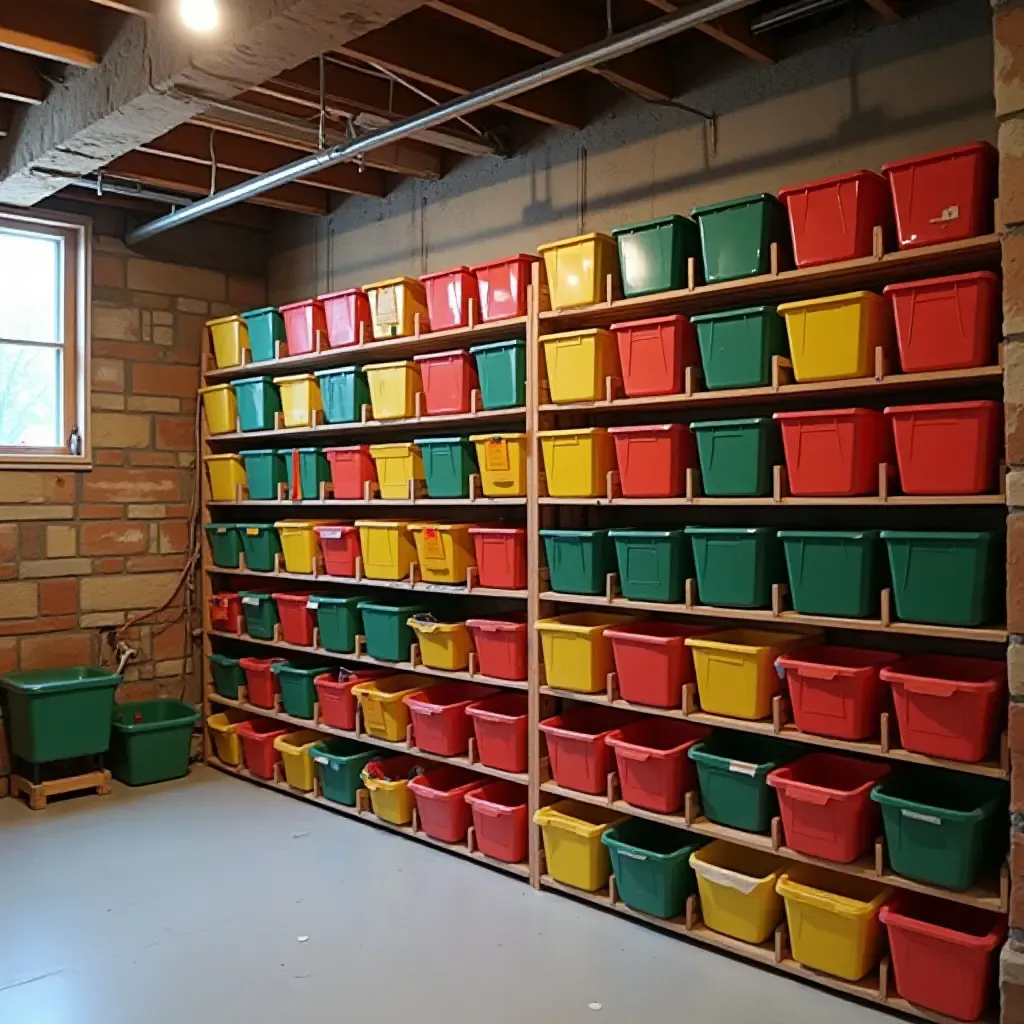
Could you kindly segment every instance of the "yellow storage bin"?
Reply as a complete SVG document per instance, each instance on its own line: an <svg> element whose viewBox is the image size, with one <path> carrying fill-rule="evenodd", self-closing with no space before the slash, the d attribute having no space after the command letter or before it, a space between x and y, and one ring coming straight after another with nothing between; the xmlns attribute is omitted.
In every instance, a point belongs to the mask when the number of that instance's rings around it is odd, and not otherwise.
<svg viewBox="0 0 1024 1024"><path fill-rule="evenodd" d="M585 693L597 693L606 690L608 673L613 669L611 642L604 635L605 629L637 621L629 616L608 614L603 612L580 612L537 621L536 628L540 634L546 682L551 687Z"/></svg>
<svg viewBox="0 0 1024 1024"><path fill-rule="evenodd" d="M314 425L315 413L323 410L322 399L318 379L312 374L298 374L273 378L273 383L279 387L282 405L282 421L284 427L310 427Z"/></svg>
<svg viewBox="0 0 1024 1024"><path fill-rule="evenodd" d="M410 524L405 521L381 520L359 520L354 523L359 532L363 575L369 579L390 580L394 581L407 579L411 566L416 560L415 546L409 531Z"/></svg>
<svg viewBox="0 0 1024 1024"><path fill-rule="evenodd" d="M312 791L315 770L310 748L324 739L323 735L310 730L302 730L276 737L274 741L274 749L281 753L286 782L294 788L306 792Z"/></svg>
<svg viewBox="0 0 1024 1024"><path fill-rule="evenodd" d="M280 538L285 568L289 573L310 574L314 572L319 550L319 539L313 527L329 522L320 520L314 521L285 520L274 523Z"/></svg>
<svg viewBox="0 0 1024 1024"><path fill-rule="evenodd" d="M374 340L408 336L416 333L416 314L419 314L419 333L429 332L430 328L425 289L420 281L405 276L363 286L370 304Z"/></svg>
<svg viewBox="0 0 1024 1024"><path fill-rule="evenodd" d="M385 420L411 418L416 415L416 394L422 390L421 375L419 365L413 361L408 360L364 366L369 388L372 413L374 420Z"/></svg>
<svg viewBox="0 0 1024 1024"><path fill-rule="evenodd" d="M533 821L542 828L543 842L548 874L557 881L591 892L599 890L606 886L611 872L608 850L600 840L604 832L626 820L627 816L607 808L585 804L570 800L563 800L537 810Z"/></svg>
<svg viewBox="0 0 1024 1024"><path fill-rule="evenodd" d="M372 811L378 818L396 825L408 825L412 822L415 803L414 796L408 787L408 778L384 779L372 777L364 768L360 775L363 786L369 791ZM396 771L409 771L415 762L410 757L403 757L387 759L396 763ZM385 770L388 762L384 760Z"/></svg>
<svg viewBox="0 0 1024 1024"><path fill-rule="evenodd" d="M419 446L413 443L398 443L370 445L370 454L375 464L381 499L404 500L410 498L412 482L425 480L423 461Z"/></svg>
<svg viewBox="0 0 1024 1024"><path fill-rule="evenodd" d="M411 617L407 622L417 636L421 660L424 666L449 671L462 671L467 669L472 645L470 633L465 623L445 623L430 621L429 617Z"/></svg>
<svg viewBox="0 0 1024 1024"><path fill-rule="evenodd" d="M807 866L797 866L782 874L775 887L784 900L792 957L804 966L850 981L860 980L878 964L882 943L882 926L879 920L879 909L893 891L867 879L837 874L824 869Z"/></svg>
<svg viewBox="0 0 1024 1024"><path fill-rule="evenodd" d="M240 737L236 734L235 727L239 722L244 722L247 718L245 713L238 710L230 709L223 712L211 715L207 720L207 725L211 732L217 757L221 761L230 765L237 766L242 763L242 749Z"/></svg>
<svg viewBox="0 0 1024 1024"><path fill-rule="evenodd" d="M614 468L614 455L611 437L605 428L583 428L574 430L539 431L548 495L552 497L596 497L607 493L607 473Z"/></svg>
<svg viewBox="0 0 1024 1024"><path fill-rule="evenodd" d="M505 433L489 435L472 435L469 440L474 444L481 476L482 487L485 497L525 497L527 490L527 437L525 433Z"/></svg>
<svg viewBox="0 0 1024 1024"><path fill-rule="evenodd" d="M234 432L238 429L237 403L235 394L230 384L226 383L200 388L198 393L202 396L208 432L213 435Z"/></svg>
<svg viewBox="0 0 1024 1024"><path fill-rule="evenodd" d="M785 319L795 379L799 382L808 382L873 376L875 367L875 348L880 347L891 354L894 331L893 316L888 302L881 296L865 290L846 294L779 305L777 310Z"/></svg>
<svg viewBox="0 0 1024 1024"><path fill-rule="evenodd" d="M821 640L820 634L798 634L741 628L688 637L684 643L692 649L701 711L742 719L755 720L771 716L772 699L779 691L780 681L774 665L775 659L786 651Z"/></svg>
<svg viewBox="0 0 1024 1024"><path fill-rule="evenodd" d="M250 349L250 342L247 324L241 316L233 315L208 321L205 326L212 339L216 366L221 369L239 366L243 364L243 352Z"/></svg>
<svg viewBox="0 0 1024 1024"><path fill-rule="evenodd" d="M588 305L604 301L607 274L618 275L617 245L611 236L601 233L593 233L541 245L538 250L544 260L552 309L558 309Z"/></svg>
<svg viewBox="0 0 1024 1024"><path fill-rule="evenodd" d="M236 454L205 455L204 460L210 486L212 501L236 501L241 487L243 498L247 493L247 478L242 458Z"/></svg>
<svg viewBox="0 0 1024 1024"><path fill-rule="evenodd" d="M409 527L415 542L420 575L425 582L444 584L466 585L468 567L476 565L475 552L468 524L454 523L414 523Z"/></svg>
<svg viewBox="0 0 1024 1024"><path fill-rule="evenodd" d="M594 401L605 398L606 378L620 375L615 336L608 330L596 328L543 336L539 339L544 353L550 399L556 403Z"/></svg>
<svg viewBox="0 0 1024 1024"><path fill-rule="evenodd" d="M734 845L721 840L716 840L691 853L689 862L695 874L699 893L702 918L709 929L749 943L759 944L769 939L783 918L783 903L775 888L788 862L772 854Z"/></svg>
<svg viewBox="0 0 1024 1024"><path fill-rule="evenodd" d="M409 674L401 674L377 679L354 685L351 691L359 702L365 733L372 737L395 742L405 741L410 720L409 710L404 701L406 696L434 685L438 682Z"/></svg>

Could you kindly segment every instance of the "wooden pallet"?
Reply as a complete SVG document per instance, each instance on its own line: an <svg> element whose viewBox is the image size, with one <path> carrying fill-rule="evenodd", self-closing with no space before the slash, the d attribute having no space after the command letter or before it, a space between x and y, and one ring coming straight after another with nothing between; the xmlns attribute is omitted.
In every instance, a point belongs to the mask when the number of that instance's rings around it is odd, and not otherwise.
<svg viewBox="0 0 1024 1024"><path fill-rule="evenodd" d="M107 770L97 770L82 774L59 779L49 780L36 784L20 775L15 774L10 777L10 788L12 797L26 795L29 808L33 810L45 810L50 797L81 791L94 790L97 795L109 795L111 791L111 772Z"/></svg>

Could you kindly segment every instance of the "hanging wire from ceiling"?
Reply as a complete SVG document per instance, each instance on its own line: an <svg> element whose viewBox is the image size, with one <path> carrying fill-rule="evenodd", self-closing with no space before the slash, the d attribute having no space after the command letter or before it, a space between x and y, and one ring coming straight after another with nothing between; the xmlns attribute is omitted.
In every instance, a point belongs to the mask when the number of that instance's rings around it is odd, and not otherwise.
<svg viewBox="0 0 1024 1024"><path fill-rule="evenodd" d="M213 195L216 191L216 182L218 169L215 140L216 136L216 129L209 129L209 149L211 164L210 195Z"/></svg>

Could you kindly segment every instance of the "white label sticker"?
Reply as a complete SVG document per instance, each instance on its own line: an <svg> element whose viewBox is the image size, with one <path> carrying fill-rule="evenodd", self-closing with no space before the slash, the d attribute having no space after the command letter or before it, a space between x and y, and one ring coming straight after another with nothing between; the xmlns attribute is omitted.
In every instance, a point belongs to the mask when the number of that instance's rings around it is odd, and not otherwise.
<svg viewBox="0 0 1024 1024"><path fill-rule="evenodd" d="M255 606L259 606L259 599L256 597L243 597L241 603L245 605Z"/></svg>
<svg viewBox="0 0 1024 1024"><path fill-rule="evenodd" d="M729 771L735 773L743 774L752 777L756 774L757 766L753 764L732 760L729 763Z"/></svg>
<svg viewBox="0 0 1024 1024"><path fill-rule="evenodd" d="M318 531L321 538L332 539L340 539L343 534L341 529L321 529Z"/></svg>
<svg viewBox="0 0 1024 1024"><path fill-rule="evenodd" d="M321 756L317 756L313 760L318 764L327 766L329 763L328 759Z"/></svg>
<svg viewBox="0 0 1024 1024"><path fill-rule="evenodd" d="M925 814L906 809L902 809L902 813L903 817L922 822L934 825L942 825L942 820L939 816Z"/></svg>
<svg viewBox="0 0 1024 1024"><path fill-rule="evenodd" d="M314 598L310 598L306 604L306 610L314 610L318 609L319 605L318 599Z"/></svg>

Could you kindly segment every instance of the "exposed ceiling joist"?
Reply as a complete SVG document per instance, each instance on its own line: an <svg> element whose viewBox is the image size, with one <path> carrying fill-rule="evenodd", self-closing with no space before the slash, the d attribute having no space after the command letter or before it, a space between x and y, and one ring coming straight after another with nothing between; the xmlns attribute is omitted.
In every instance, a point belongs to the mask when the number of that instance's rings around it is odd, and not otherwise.
<svg viewBox="0 0 1024 1024"><path fill-rule="evenodd" d="M153 17L158 14L162 5L162 0L90 0L91 3L124 13L146 17Z"/></svg>
<svg viewBox="0 0 1024 1024"><path fill-rule="evenodd" d="M774 49L766 39L754 37L749 30L747 17L742 13L739 12L698 25L697 30L750 59L764 66L769 66L775 63L776 58ZM664 13L674 13L685 5L673 0L645 0L646 3ZM885 0L876 0L884 4Z"/></svg>
<svg viewBox="0 0 1024 1024"><path fill-rule="evenodd" d="M8 50L0 50L0 98L33 105L43 102L50 88L38 73L34 59L25 54Z"/></svg>
<svg viewBox="0 0 1024 1024"><path fill-rule="evenodd" d="M14 117L15 106L12 102L5 100L0 100L0 138L4 138L10 133Z"/></svg>
<svg viewBox="0 0 1024 1024"><path fill-rule="evenodd" d="M8 0L0 6L0 48L9 49L77 66L94 67L100 63L98 18L96 14L60 0L49 0L43 3L26 0Z"/></svg>

